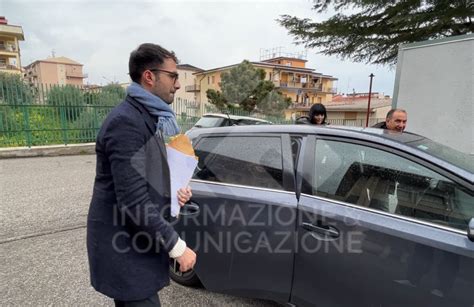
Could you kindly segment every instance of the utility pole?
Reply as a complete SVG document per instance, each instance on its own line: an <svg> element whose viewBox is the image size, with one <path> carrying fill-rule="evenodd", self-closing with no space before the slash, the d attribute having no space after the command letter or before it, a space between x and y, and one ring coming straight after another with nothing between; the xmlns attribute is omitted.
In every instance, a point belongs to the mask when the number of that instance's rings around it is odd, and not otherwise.
<svg viewBox="0 0 474 307"><path fill-rule="evenodd" d="M369 76L370 77L369 94L368 101L368 105L366 117L366 123L365 127L368 127L369 118L370 114L370 106L371 98L372 82L374 75L372 72Z"/></svg>

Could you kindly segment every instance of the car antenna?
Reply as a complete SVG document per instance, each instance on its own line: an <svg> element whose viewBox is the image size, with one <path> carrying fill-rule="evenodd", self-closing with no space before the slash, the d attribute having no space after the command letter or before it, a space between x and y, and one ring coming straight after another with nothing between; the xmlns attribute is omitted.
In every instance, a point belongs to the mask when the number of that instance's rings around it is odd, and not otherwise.
<svg viewBox="0 0 474 307"><path fill-rule="evenodd" d="M224 114L226 114L229 120L229 126L231 126L232 120L231 119L228 111L223 111Z"/></svg>

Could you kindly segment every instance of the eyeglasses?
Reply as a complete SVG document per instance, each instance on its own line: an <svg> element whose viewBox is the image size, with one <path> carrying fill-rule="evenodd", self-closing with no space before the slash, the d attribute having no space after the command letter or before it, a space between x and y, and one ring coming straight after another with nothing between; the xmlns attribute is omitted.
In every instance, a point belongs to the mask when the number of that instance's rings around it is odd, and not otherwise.
<svg viewBox="0 0 474 307"><path fill-rule="evenodd" d="M155 71L167 73L173 80L175 83L178 80L179 76L179 74L175 72L173 72L166 70L160 69L154 68L156 69L149 69L150 71L155 72Z"/></svg>

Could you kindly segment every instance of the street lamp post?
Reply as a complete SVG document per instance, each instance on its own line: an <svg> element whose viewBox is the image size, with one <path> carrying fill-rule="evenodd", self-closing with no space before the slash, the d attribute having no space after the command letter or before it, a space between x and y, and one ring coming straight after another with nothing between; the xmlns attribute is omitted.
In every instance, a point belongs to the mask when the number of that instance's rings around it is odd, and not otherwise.
<svg viewBox="0 0 474 307"><path fill-rule="evenodd" d="M374 75L372 72L369 76L370 78L369 92L368 101L368 105L366 117L366 123L365 127L368 127L369 118L370 114L370 106L371 98L372 82Z"/></svg>

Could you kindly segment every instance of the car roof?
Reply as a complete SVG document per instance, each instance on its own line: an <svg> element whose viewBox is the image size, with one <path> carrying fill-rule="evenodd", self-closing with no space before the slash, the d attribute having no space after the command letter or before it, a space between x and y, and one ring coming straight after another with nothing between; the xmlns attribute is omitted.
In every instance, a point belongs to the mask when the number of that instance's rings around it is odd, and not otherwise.
<svg viewBox="0 0 474 307"><path fill-rule="evenodd" d="M316 134L322 136L331 136L363 140L377 144L386 145L412 154L424 160L432 162L439 166L464 177L472 183L473 174L468 171L414 147L408 145L408 143L418 141L427 140L427 138L410 132L399 132L376 128L369 128L329 125L325 126L315 125L294 125L259 125L237 126L206 128L192 130L188 136L193 139L201 135L218 134L242 134L269 133L312 134Z"/></svg>
<svg viewBox="0 0 474 307"><path fill-rule="evenodd" d="M245 119L257 121L261 122L270 123L270 121L262 119L251 117L228 114L212 113L207 113L202 116L204 117L212 117L229 118L237 120L241 119Z"/></svg>
<svg viewBox="0 0 474 307"><path fill-rule="evenodd" d="M248 126L234 126L222 127L204 128L195 132L196 135L200 134L227 133L280 133L307 134L315 134L351 137L366 135L364 138L371 137L382 138L401 143L407 143L419 140L425 139L425 137L409 132L403 132L403 133L377 128L368 128L332 125L325 126L311 125L250 125Z"/></svg>

